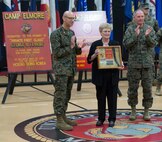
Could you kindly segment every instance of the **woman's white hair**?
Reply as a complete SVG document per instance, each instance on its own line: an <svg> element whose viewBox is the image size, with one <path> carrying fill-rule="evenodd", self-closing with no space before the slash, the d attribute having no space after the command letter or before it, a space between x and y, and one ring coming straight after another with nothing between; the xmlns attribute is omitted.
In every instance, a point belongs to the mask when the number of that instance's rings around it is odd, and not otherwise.
<svg viewBox="0 0 162 142"><path fill-rule="evenodd" d="M106 23L102 23L101 25L100 23L99 30L101 33L103 29L108 29L112 30L112 24Z"/></svg>

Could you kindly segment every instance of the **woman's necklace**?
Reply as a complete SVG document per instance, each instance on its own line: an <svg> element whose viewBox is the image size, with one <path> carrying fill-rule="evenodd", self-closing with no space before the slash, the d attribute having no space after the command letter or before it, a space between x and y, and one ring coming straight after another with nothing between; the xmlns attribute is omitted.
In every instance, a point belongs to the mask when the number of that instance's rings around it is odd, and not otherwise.
<svg viewBox="0 0 162 142"><path fill-rule="evenodd" d="M105 42L102 40L103 46L109 46L109 40Z"/></svg>

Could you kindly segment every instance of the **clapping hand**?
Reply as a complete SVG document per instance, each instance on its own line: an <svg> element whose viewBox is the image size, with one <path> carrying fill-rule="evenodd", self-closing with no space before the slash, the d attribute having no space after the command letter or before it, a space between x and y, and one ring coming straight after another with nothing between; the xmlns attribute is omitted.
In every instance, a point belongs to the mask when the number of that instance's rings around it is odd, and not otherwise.
<svg viewBox="0 0 162 142"><path fill-rule="evenodd" d="M140 25L138 25L135 30L136 35L138 36L140 32Z"/></svg>
<svg viewBox="0 0 162 142"><path fill-rule="evenodd" d="M145 36L148 36L152 30L152 27L150 26L148 26L148 28L145 33Z"/></svg>
<svg viewBox="0 0 162 142"><path fill-rule="evenodd" d="M84 38L82 41L78 43L78 47L80 48L84 48L86 45L86 40Z"/></svg>

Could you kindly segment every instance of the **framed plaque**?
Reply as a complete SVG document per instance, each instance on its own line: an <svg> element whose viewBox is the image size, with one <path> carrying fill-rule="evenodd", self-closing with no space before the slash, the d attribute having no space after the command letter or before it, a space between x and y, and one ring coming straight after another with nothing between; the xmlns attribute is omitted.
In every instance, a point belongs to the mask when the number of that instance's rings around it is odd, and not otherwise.
<svg viewBox="0 0 162 142"><path fill-rule="evenodd" d="M97 48L99 53L98 54L98 68L101 69L110 69L121 68L122 66L122 62L121 47L119 46L98 46Z"/></svg>

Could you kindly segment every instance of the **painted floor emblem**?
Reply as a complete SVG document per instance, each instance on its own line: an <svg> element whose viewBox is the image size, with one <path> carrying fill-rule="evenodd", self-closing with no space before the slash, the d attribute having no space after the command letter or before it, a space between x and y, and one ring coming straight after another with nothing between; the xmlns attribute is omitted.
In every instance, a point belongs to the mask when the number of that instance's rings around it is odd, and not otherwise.
<svg viewBox="0 0 162 142"><path fill-rule="evenodd" d="M106 120L103 127L96 127L95 124L97 119L97 115L96 111L92 110L92 111L69 112L67 116L71 119L75 119L78 123L78 126L75 126L73 131L61 131L55 128L56 124L56 118L53 114L49 115L42 116L28 120L25 121L19 124L15 127L15 131L17 135L31 142L52 142L56 141L63 142L95 142L95 141L99 142L103 141L120 142L142 142L140 141L149 142L157 142L162 141L162 112L160 111L150 111L151 117L151 121L145 121L142 119L143 115L143 111L138 111L137 115L137 119L134 121L129 121L129 119L130 111L124 110L118 110L117 116L117 120L115 124L115 127L111 128L112 127L108 127L108 123Z"/></svg>

